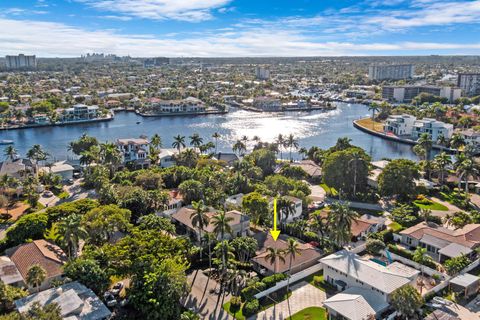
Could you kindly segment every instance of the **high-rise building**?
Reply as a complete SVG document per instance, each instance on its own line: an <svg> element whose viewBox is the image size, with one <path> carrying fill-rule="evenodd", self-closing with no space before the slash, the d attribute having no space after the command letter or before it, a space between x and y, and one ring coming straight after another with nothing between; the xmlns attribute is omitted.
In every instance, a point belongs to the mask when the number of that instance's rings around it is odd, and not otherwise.
<svg viewBox="0 0 480 320"><path fill-rule="evenodd" d="M369 67L369 79L374 80L394 80L409 79L413 78L414 74L414 65L410 64L392 65L380 65L374 64Z"/></svg>
<svg viewBox="0 0 480 320"><path fill-rule="evenodd" d="M36 55L28 55L20 54L15 56L11 55L7 55L6 58L6 67L9 69L32 69L37 67Z"/></svg>
<svg viewBox="0 0 480 320"><path fill-rule="evenodd" d="M264 67L258 66L255 69L255 74L257 79L262 80L268 80L270 77L270 70Z"/></svg>
<svg viewBox="0 0 480 320"><path fill-rule="evenodd" d="M460 89L461 88L466 96L473 96L480 95L480 73L460 73L459 75L458 73L457 85Z"/></svg>
<svg viewBox="0 0 480 320"><path fill-rule="evenodd" d="M144 66L145 68L158 66L167 65L170 63L170 59L165 57L154 57L156 58L152 58L146 59L144 61Z"/></svg>
<svg viewBox="0 0 480 320"><path fill-rule="evenodd" d="M384 86L382 89L382 98L390 101L401 102L410 102L417 96L422 93L425 93L440 97L445 98L450 102L454 102L456 100L461 97L461 89L452 87L444 87L430 86L427 85L423 86Z"/></svg>

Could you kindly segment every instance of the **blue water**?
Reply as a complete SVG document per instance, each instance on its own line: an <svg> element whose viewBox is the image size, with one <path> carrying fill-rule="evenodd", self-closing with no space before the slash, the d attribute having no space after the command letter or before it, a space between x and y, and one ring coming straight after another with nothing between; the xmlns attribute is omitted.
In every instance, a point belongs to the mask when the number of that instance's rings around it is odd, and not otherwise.
<svg viewBox="0 0 480 320"><path fill-rule="evenodd" d="M387 266L387 263L383 261L376 258L372 258L369 260L385 267Z"/></svg>
<svg viewBox="0 0 480 320"><path fill-rule="evenodd" d="M354 128L352 124L353 120L370 115L365 105L338 103L338 109L326 112L322 111L279 113L255 113L242 110L232 110L228 114L191 117L144 118L131 112L117 112L114 120L107 122L83 124L59 127L46 127L4 131L0 132L0 139L7 139L14 140L16 149L23 155L33 144L40 144L52 155L57 159L64 159L72 155L67 150L68 143L77 138L85 132L96 137L101 141L114 141L119 138L137 137L141 135L150 136L157 132L162 138L164 147L171 147L173 136L180 134L188 137L194 133L199 133L205 141L212 140L211 136L215 132L219 132L222 137L219 141L219 151L231 152L231 147L235 141L245 135L251 138L255 135L259 136L263 141L273 141L279 133L286 135L292 133L298 138L301 147L317 146L327 148L333 145L339 137L347 136L352 139L352 143L363 148L376 160L383 158L402 158L417 159L412 151L411 146L389 141L369 135ZM254 146L252 141L250 147Z"/></svg>

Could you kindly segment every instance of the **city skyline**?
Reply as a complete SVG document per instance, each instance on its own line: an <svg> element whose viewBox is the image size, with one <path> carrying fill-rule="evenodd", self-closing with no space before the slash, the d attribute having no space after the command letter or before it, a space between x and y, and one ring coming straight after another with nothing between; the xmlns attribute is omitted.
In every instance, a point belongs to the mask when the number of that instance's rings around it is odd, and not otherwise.
<svg viewBox="0 0 480 320"><path fill-rule="evenodd" d="M0 55L24 53L45 57L75 57L88 53L99 52L140 57L163 56L175 57L186 56L210 57L269 56L334 56L357 55L426 55L433 54L474 55L480 53L480 42L475 35L480 31L480 1L380 0L321 2L306 0L293 3L289 1L268 1L258 2L235 0L212 0L202 1L140 0L99 1L83 0L61 1L38 0L16 1L0 4L0 29L10 31L2 33Z"/></svg>

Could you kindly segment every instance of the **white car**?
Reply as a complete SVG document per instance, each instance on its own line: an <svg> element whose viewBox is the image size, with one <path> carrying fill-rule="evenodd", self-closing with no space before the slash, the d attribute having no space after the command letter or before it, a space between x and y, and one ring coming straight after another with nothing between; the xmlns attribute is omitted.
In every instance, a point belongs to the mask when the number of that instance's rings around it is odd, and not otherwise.
<svg viewBox="0 0 480 320"><path fill-rule="evenodd" d="M452 302L441 297L437 296L436 296L432 298L432 303L444 305L451 305L452 303Z"/></svg>

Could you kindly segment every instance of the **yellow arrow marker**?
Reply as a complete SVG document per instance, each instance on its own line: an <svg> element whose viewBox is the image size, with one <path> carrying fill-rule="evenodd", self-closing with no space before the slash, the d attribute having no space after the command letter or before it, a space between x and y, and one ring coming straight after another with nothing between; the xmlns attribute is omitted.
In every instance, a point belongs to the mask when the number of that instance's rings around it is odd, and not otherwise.
<svg viewBox="0 0 480 320"><path fill-rule="evenodd" d="M274 198L274 208L273 225L273 230L270 230L270 232L275 242L277 240L280 234L280 230L277 230L277 200L278 199Z"/></svg>

